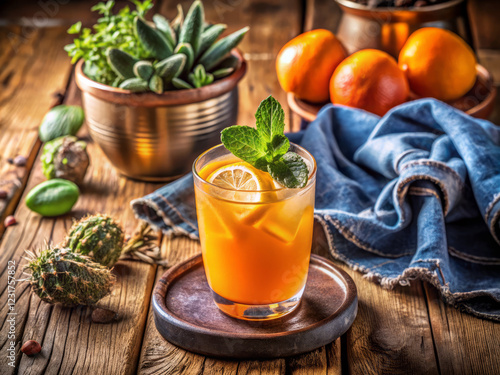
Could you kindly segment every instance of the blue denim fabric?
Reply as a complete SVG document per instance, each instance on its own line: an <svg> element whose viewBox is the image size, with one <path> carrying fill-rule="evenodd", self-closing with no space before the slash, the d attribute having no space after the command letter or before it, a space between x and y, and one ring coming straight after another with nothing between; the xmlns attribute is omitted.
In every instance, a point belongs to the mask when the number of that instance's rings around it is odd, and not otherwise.
<svg viewBox="0 0 500 375"><path fill-rule="evenodd" d="M398 284L406 285L414 278L428 281L439 289L445 301L475 315L500 321L500 128L487 121L474 119L443 103L432 99L423 99L398 106L382 118L360 110L330 105L323 107L316 120L304 131L289 135L290 140L303 146L313 154L318 163L315 217L324 229L332 256L346 263L388 288ZM188 175L131 204L138 216L168 233L183 234L197 239L197 229L192 176Z"/></svg>

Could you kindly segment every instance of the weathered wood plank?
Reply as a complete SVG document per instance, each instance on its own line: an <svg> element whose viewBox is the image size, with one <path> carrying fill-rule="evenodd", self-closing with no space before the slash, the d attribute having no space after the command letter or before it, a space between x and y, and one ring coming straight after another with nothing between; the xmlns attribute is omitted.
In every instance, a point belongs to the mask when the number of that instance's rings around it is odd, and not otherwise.
<svg viewBox="0 0 500 375"><path fill-rule="evenodd" d="M150 374L231 374L285 374L285 360L281 359L270 361L227 361L210 358L188 352L174 345L163 339L156 329L150 308L138 369L138 373L143 375ZM164 239L162 246L162 255L172 266L201 252L199 242L181 237L177 238ZM158 267L156 281L160 278L165 271L164 267Z"/></svg>
<svg viewBox="0 0 500 375"><path fill-rule="evenodd" d="M39 29L32 31L26 39L23 35L23 28L19 27L0 28L0 178L0 189L8 192L8 199L0 199L0 239L4 229L4 219L13 212L26 184L28 176L40 146L38 139L38 126L45 114L51 106L58 103L56 93L64 92L71 69L67 55L63 48L70 40L67 36L65 28ZM16 166L9 164L6 160L21 155L28 158L27 166Z"/></svg>
<svg viewBox="0 0 500 375"><path fill-rule="evenodd" d="M393 291L384 290L378 285L364 278L361 273L354 271L343 264L336 262L336 264L349 274L355 282L358 290L358 315L352 326L346 333L346 352L343 358L348 361L344 365L352 374L359 374L438 373L427 309L424 297L423 288L421 282L415 282L409 287L396 287ZM313 248L313 252L328 257L328 246L321 228L316 222ZM340 354L337 357L340 363Z"/></svg>
<svg viewBox="0 0 500 375"><path fill-rule="evenodd" d="M459 311L452 307L442 302L437 290L432 286L426 283L425 290L429 307L430 320L441 374L451 374L455 375L466 374L498 374L500 367L500 324L491 321L480 319Z"/></svg>
<svg viewBox="0 0 500 375"><path fill-rule="evenodd" d="M19 282L16 286L16 347L17 357L16 364L20 374L49 374L62 373L85 374L89 373L110 374L128 374L135 373L153 285L156 267L133 261L120 261L115 267L117 282L111 295L101 301L99 305L119 312L119 321L105 325L90 323L90 308L76 308L72 309L49 305L30 295L30 289L27 283ZM21 270L26 261L21 258L25 250L43 246L44 239L54 243L60 242L71 223L72 217L80 217L90 213L104 212L116 217L122 224L127 234L136 230L137 222L129 205L130 199L149 193L160 185L133 182L117 175L100 150L88 137L85 130L79 134L89 142L88 146L91 162L79 200L71 213L55 219L43 218L29 211L24 204L20 204L15 214L19 222L17 226L7 228L4 239L0 245L0 271L3 276L0 281L0 316L2 327L6 325L7 300L5 287L7 282L6 269L8 260L15 260L17 268L16 279L22 279ZM26 357L18 351L22 343L33 338L42 344L43 349L41 354L33 358ZM28 190L44 180L38 159L28 182ZM78 104L80 100L75 86L72 82L68 96L68 104ZM2 374L15 373L12 368L6 366L6 357L2 356L0 366ZM0 347L5 351L8 343L2 328Z"/></svg>

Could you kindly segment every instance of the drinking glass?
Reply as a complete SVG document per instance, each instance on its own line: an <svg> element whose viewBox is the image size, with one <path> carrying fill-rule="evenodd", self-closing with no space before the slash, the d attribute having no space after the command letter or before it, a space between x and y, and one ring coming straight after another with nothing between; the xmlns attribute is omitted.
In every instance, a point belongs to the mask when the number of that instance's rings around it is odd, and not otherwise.
<svg viewBox="0 0 500 375"><path fill-rule="evenodd" d="M233 317L248 320L265 320L277 318L291 312L299 305L307 279L312 240L315 191L316 164L312 155L302 147L292 144L290 150L300 155L309 168L309 177L307 185L303 188L289 189L274 183L274 188L267 190L240 190L230 189L207 182L208 173L226 165L242 161L230 153L223 145L216 146L206 151L198 157L193 166L196 206L200 238L205 272L215 303L221 311Z"/></svg>

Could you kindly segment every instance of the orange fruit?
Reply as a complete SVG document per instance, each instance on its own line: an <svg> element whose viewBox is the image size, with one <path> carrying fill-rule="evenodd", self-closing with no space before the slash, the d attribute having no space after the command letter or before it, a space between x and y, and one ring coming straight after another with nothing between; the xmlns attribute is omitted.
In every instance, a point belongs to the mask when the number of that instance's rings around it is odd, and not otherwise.
<svg viewBox="0 0 500 375"><path fill-rule="evenodd" d="M409 93L409 88L407 80L403 72L399 68L395 59L385 52L373 49L365 49L352 54L339 64L331 78L330 85L330 98L333 103L359 108L383 116L389 109L406 101Z"/></svg>
<svg viewBox="0 0 500 375"><path fill-rule="evenodd" d="M317 103L329 101L329 90L328 85L332 74L339 63L346 57L346 53L341 43L330 31L322 29L316 29L302 34L296 37L283 46L277 57L276 64L276 70L281 87L287 92L292 92L299 98L308 101Z"/></svg>
<svg viewBox="0 0 500 375"><path fill-rule="evenodd" d="M407 76L411 90L422 97L432 97L444 101L452 101L466 94L472 87L476 80L476 59L473 51L459 36L447 30L431 27L420 29L412 33L400 52L399 59L399 65Z"/></svg>

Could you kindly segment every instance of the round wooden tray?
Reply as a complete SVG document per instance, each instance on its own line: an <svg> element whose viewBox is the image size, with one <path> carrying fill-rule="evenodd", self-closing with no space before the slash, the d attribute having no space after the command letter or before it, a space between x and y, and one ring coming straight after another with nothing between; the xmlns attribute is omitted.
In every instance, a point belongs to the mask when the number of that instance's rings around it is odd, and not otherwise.
<svg viewBox="0 0 500 375"><path fill-rule="evenodd" d="M204 271L202 257L198 255L168 270L157 283L153 292L153 310L156 327L163 337L174 344L187 350L209 356L229 358L270 358L283 357L307 352L332 342L344 333L352 325L357 313L357 293L355 284L348 274L323 257L312 255L306 287L301 303L295 311L281 318L269 321L253 322L234 319L221 312L214 304Z"/></svg>
<svg viewBox="0 0 500 375"><path fill-rule="evenodd" d="M494 84L492 77L486 68L478 64L476 65L477 75L477 81L469 92L462 97L452 102L447 103L458 109L476 118L487 119L493 110L497 90ZM292 111L301 117L306 121L311 122L316 118L317 114L322 107L328 103L317 104L304 101L297 98L292 93L288 93L287 98L288 104ZM410 101L420 98L413 93L410 93Z"/></svg>

